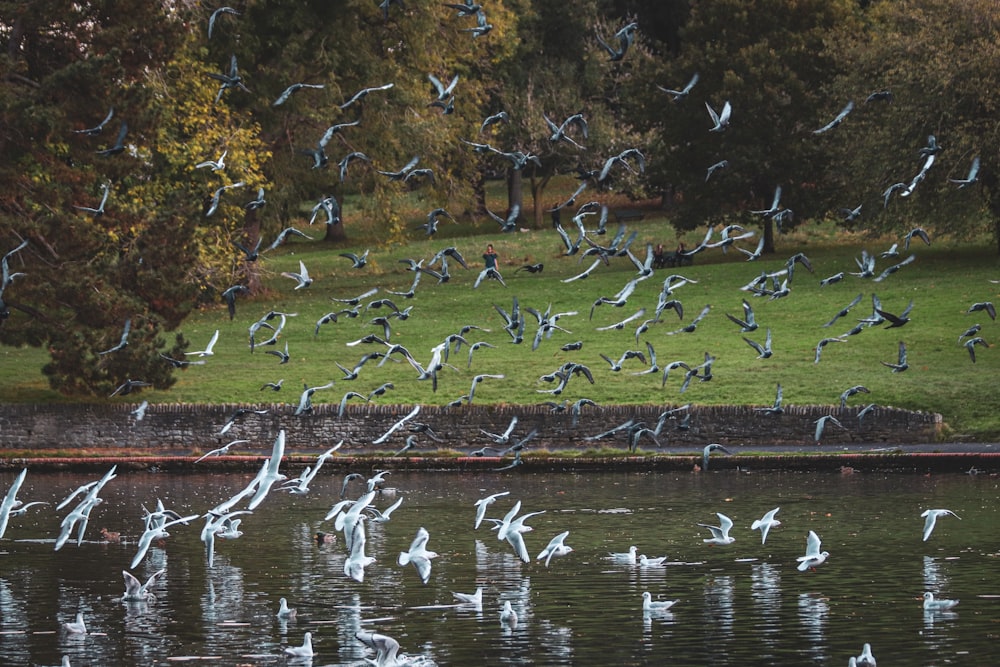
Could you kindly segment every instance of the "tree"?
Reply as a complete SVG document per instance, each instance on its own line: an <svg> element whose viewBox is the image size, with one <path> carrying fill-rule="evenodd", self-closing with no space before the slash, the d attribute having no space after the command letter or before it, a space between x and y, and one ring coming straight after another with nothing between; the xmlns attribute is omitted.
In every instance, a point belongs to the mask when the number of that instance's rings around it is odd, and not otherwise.
<svg viewBox="0 0 1000 667"><path fill-rule="evenodd" d="M848 0L723 0L692 5L690 16L680 35L680 55L637 75L651 94L641 97L635 118L657 132L650 150L649 184L660 184L674 208L672 214L679 228L690 229L708 220L729 218L747 225L762 221L766 250L773 252L771 219L751 217L746 211L768 209L777 185L783 188L782 204L795 210L794 222L817 212L821 206L816 194L816 167L824 145L811 133L843 106L820 95L823 86L836 75L834 58L824 47L830 32L855 25L855 6ZM719 112L727 101L732 105L731 126L724 131L712 133L706 104ZM688 97L676 102L654 86L680 90L696 73L700 77ZM726 159L728 167L706 179L708 166Z"/></svg>
<svg viewBox="0 0 1000 667"><path fill-rule="evenodd" d="M164 333L177 327L199 300L205 288L229 280L213 274L232 257L230 240L242 221L242 203L224 201L215 217L207 222L200 203L207 190L245 175L247 183L261 183L253 160L252 127L247 137L233 131L226 110L209 105L215 90L194 56L183 13L147 3L84 4L46 2L0 6L0 32L8 42L0 86L0 145L7 157L0 167L0 236L7 247L27 238L29 245L10 260L27 275L8 286L3 295L13 314L0 326L0 342L47 346L52 360L43 368L53 387L66 393L109 393L129 377L163 389L173 384L172 367L159 357ZM195 173L194 163L217 156L222 136L233 140L230 160L242 165L243 174L225 171L206 182L207 174ZM85 133L107 115L109 105L114 112L101 132ZM177 357L187 344L179 335L167 354ZM121 338L128 321L127 346L105 355ZM80 207L100 209L92 215ZM96 207L107 191L105 206Z"/></svg>
<svg viewBox="0 0 1000 667"><path fill-rule="evenodd" d="M865 13L865 30L855 32L839 31L827 51L836 61L840 75L831 88L839 94L856 96L862 112L850 120L849 132L829 165L851 206L863 202L862 218L853 224L875 231L898 231L915 224L931 225L935 231L967 237L987 231L993 235L1000 251L1000 128L996 121L1000 104L1000 47L995 36L1000 32L1000 7L988 0L953 3L942 0L874 1ZM929 135L934 135L941 149L925 178L906 199L891 195L886 206L883 191L896 182L910 183L926 161L919 150L927 145ZM962 188L948 179L964 180L975 157L980 159L979 181ZM864 104L866 95L885 90L892 94Z"/></svg>

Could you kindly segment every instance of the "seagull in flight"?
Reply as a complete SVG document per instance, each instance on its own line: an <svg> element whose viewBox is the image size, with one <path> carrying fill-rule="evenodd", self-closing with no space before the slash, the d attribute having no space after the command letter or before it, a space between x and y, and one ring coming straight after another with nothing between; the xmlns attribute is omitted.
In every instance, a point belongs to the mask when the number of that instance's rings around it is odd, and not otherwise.
<svg viewBox="0 0 1000 667"><path fill-rule="evenodd" d="M729 126L731 114L731 106L728 99L724 104L720 113L716 113L709 103L706 101L706 107L714 124L709 131L714 132L719 132L723 131Z"/></svg>
<svg viewBox="0 0 1000 667"><path fill-rule="evenodd" d="M392 88L395 85L392 83L388 83L381 86L363 88L338 107L342 110L346 109L355 103L363 99L372 92L388 90Z"/></svg>
<svg viewBox="0 0 1000 667"><path fill-rule="evenodd" d="M808 532L806 552L804 556L797 557L798 565L796 570L803 572L811 568L814 569L825 562L829 555L828 551L821 551L821 542L819 536L813 531Z"/></svg>
<svg viewBox="0 0 1000 667"><path fill-rule="evenodd" d="M766 513L761 519L754 520L751 526L751 530L760 530L762 535L762 544L766 543L766 538L771 528L781 525L781 522L774 517L781 508L774 508Z"/></svg>
<svg viewBox="0 0 1000 667"><path fill-rule="evenodd" d="M100 355L105 355L125 349L128 344L128 338L131 327L131 319L129 318L125 320L124 330L118 344L107 350L97 353Z"/></svg>
<svg viewBox="0 0 1000 667"><path fill-rule="evenodd" d="M824 126L812 132L815 136L827 132L840 125L843 121L854 109L855 105L853 101L849 101L847 104L839 113L835 118Z"/></svg>
<svg viewBox="0 0 1000 667"><path fill-rule="evenodd" d="M83 134L87 136L95 136L101 133L103 129L112 118L114 114L114 108L112 107L108 112L106 116L97 126L82 130L75 130L74 133L79 134Z"/></svg>
<svg viewBox="0 0 1000 667"><path fill-rule="evenodd" d="M938 518L944 516L953 516L957 519L961 519L955 513L947 509L927 509L920 516L925 518L925 522L923 532L923 541L927 541L934 529Z"/></svg>
<svg viewBox="0 0 1000 667"><path fill-rule="evenodd" d="M727 545L732 544L736 539L728 534L734 525L732 519L721 513L717 513L720 522L720 526L714 526L706 524L698 524L698 526L708 529L711 533L713 537L703 539L703 543L714 545Z"/></svg>
<svg viewBox="0 0 1000 667"><path fill-rule="evenodd" d="M656 87L661 91L670 95L673 102L678 103L687 98L693 88L699 80L699 75L696 71L682 90L673 90L657 85Z"/></svg>

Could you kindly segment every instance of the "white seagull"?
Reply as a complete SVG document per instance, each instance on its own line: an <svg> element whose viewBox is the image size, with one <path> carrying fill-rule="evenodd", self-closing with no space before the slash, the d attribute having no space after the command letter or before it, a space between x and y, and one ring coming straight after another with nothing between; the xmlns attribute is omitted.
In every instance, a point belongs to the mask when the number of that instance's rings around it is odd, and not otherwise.
<svg viewBox="0 0 1000 667"><path fill-rule="evenodd" d="M925 518L923 534L923 541L927 541L934 529L936 524L937 518L941 516L951 515L958 519L961 519L955 513L947 509L927 509L920 516ZM0 536L2 536L2 531L0 531Z"/></svg>
<svg viewBox="0 0 1000 667"><path fill-rule="evenodd" d="M474 529L478 529L484 518L488 506L494 503L498 497L509 495L510 491L503 491L483 498L476 501L475 505L477 509ZM0 532L0 537L2 537L2 532Z"/></svg>
<svg viewBox="0 0 1000 667"><path fill-rule="evenodd" d="M216 330L214 333L207 346L204 350L188 352L184 355L201 357L214 355L213 349L219 337L219 330Z"/></svg>
<svg viewBox="0 0 1000 667"><path fill-rule="evenodd" d="M927 612L949 611L959 604L959 600L947 599L935 599L934 594L928 591L923 594L923 609Z"/></svg>
<svg viewBox="0 0 1000 667"><path fill-rule="evenodd" d="M762 544L765 544L769 530L773 527L781 525L781 522L775 518L776 513L781 509L779 508L774 508L768 512L760 519L753 522L751 526L751 530L760 530L762 534Z"/></svg>
<svg viewBox="0 0 1000 667"><path fill-rule="evenodd" d="M426 584L429 580L431 569L431 559L436 558L438 554L425 548L429 538L429 533L425 528L421 527L407 552L400 552L398 559L398 564L402 566L412 563L417 570L423 583Z"/></svg>
<svg viewBox="0 0 1000 667"><path fill-rule="evenodd" d="M807 569L814 568L825 562L829 555L828 551L820 551L821 543L819 536L813 531L809 531L807 539L807 546L805 555L796 558L799 564L796 568L800 571L806 571Z"/></svg>
<svg viewBox="0 0 1000 667"><path fill-rule="evenodd" d="M128 571L122 570L126 590L122 598L125 601L143 601L147 599L155 597L149 589L155 583L156 579L165 573L165 569L161 569L154 573L143 583Z"/></svg>
<svg viewBox="0 0 1000 667"><path fill-rule="evenodd" d="M573 551L573 548L564 544L564 540L568 535L570 531L564 531L553 538L545 548L535 559L540 560L545 559L545 565L547 568L552 557L559 557L564 556Z"/></svg>
<svg viewBox="0 0 1000 667"><path fill-rule="evenodd" d="M658 601L654 601L650 592L643 592L643 614L650 614L660 612L665 612L671 609L680 600Z"/></svg>
<svg viewBox="0 0 1000 667"><path fill-rule="evenodd" d="M704 543L715 545L727 545L734 542L735 538L730 536L729 532L733 526L733 521L727 516L721 513L716 513L721 523L718 527L705 524L697 524L701 527L707 528L712 534L711 538L702 539Z"/></svg>
<svg viewBox="0 0 1000 667"><path fill-rule="evenodd" d="M313 657L315 654L312 645L312 632L306 632L304 636L304 641L301 646L293 647L285 647L284 652L288 655L295 657Z"/></svg>

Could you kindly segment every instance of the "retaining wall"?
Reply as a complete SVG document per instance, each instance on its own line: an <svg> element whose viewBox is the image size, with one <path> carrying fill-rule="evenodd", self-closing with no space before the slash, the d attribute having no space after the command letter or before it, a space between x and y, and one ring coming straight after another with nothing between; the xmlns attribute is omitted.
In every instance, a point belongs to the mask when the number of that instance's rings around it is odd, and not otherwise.
<svg viewBox="0 0 1000 667"><path fill-rule="evenodd" d="M417 433L415 452L441 449L474 450L492 443L479 429L501 434L515 415L520 419L512 435L520 439L536 428L539 432L530 442L530 449L572 449L629 448L628 430L594 440L594 436L632 420L653 429L661 412L677 406L585 406L577 418L568 412L554 413L548 406L464 406L457 408L422 406L418 414L379 446L371 444L414 408L409 405L348 405L343 418L337 416L338 405L317 405L312 413L295 417L287 404L196 405L168 404L150 405L141 421L131 415L132 404L14 404L0 406L0 450L65 450L69 452L105 448L135 448L159 454L188 454L215 448L236 439L249 439L253 448L268 446L281 428L285 430L288 451L326 449L344 439L341 452L360 454L401 449L412 423L428 424L443 442L434 442L426 434ZM701 446L714 442L726 445L813 445L816 419L833 414L843 426L827 425L821 438L824 444L852 443L899 444L935 442L943 425L941 415L883 407L876 408L859 421L857 407L841 409L830 406L789 406L782 415L769 416L743 406L691 406L688 429L682 431L680 418L668 420L656 440L663 446ZM237 409L267 410L267 415L245 414L224 434L219 431ZM639 450L655 450L658 444L645 435L638 442Z"/></svg>

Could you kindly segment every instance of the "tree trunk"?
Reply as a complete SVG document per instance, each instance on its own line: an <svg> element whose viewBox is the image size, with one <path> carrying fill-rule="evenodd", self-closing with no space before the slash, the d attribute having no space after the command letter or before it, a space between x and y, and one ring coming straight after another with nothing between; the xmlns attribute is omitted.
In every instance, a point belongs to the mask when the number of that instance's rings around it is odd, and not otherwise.
<svg viewBox="0 0 1000 667"><path fill-rule="evenodd" d="M243 233L243 242L248 249L254 249L261 237L261 225L257 209L251 209L246 211L244 218ZM258 294L263 290L258 261L244 261L241 269L243 282L250 291L251 296Z"/></svg>
<svg viewBox="0 0 1000 667"><path fill-rule="evenodd" d="M486 210L486 190L485 186L487 181L484 170L478 170L476 179L473 183L473 192L476 208L474 214L484 214Z"/></svg>
<svg viewBox="0 0 1000 667"><path fill-rule="evenodd" d="M530 187L533 199L533 211L534 229L543 229L543 218L544 208L542 202L542 195L552 176L548 175L536 178L533 174L530 180Z"/></svg>
<svg viewBox="0 0 1000 667"><path fill-rule="evenodd" d="M776 252L775 245L775 238L773 221L769 216L764 220L763 224L764 246L762 250L762 254L773 254Z"/></svg>
<svg viewBox="0 0 1000 667"><path fill-rule="evenodd" d="M346 231L345 232L343 221L332 224L327 224L326 233L323 240L324 242L335 243L339 243L347 240Z"/></svg>
<svg viewBox="0 0 1000 667"><path fill-rule="evenodd" d="M511 211L516 204L520 208L523 197L523 186L522 171L512 169L508 171L507 185L508 187L508 206L507 215Z"/></svg>

